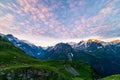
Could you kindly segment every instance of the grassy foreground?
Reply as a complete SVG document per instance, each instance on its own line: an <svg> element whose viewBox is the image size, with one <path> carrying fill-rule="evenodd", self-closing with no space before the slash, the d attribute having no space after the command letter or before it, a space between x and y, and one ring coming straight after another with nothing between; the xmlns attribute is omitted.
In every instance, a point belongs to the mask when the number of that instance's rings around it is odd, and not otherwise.
<svg viewBox="0 0 120 80"><path fill-rule="evenodd" d="M116 74L116 75L109 76L102 79L99 80L120 80L120 74Z"/></svg>

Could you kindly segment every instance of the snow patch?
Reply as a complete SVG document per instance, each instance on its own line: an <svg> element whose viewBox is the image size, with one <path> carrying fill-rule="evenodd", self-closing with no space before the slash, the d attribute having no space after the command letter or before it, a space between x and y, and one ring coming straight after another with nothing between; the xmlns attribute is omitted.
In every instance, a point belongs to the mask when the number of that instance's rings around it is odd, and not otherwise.
<svg viewBox="0 0 120 80"><path fill-rule="evenodd" d="M103 47L101 46L96 47L99 49L100 49Z"/></svg>
<svg viewBox="0 0 120 80"><path fill-rule="evenodd" d="M40 55L42 53L37 53L37 55Z"/></svg>
<svg viewBox="0 0 120 80"><path fill-rule="evenodd" d="M12 41L14 39L8 38L9 41Z"/></svg>

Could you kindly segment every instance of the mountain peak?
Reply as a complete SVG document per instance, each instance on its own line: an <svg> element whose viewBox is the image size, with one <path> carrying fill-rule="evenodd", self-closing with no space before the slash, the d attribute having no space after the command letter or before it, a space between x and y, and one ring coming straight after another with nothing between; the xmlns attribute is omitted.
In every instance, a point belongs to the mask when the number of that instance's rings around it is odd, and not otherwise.
<svg viewBox="0 0 120 80"><path fill-rule="evenodd" d="M0 34L1 37L5 35L1 33Z"/></svg>
<svg viewBox="0 0 120 80"><path fill-rule="evenodd" d="M69 46L70 45L78 44L76 42L68 42Z"/></svg>
<svg viewBox="0 0 120 80"><path fill-rule="evenodd" d="M112 42L120 42L120 40L118 39L114 40L110 41Z"/></svg>
<svg viewBox="0 0 120 80"><path fill-rule="evenodd" d="M69 45L68 43L59 43L54 46L58 46Z"/></svg>
<svg viewBox="0 0 120 80"><path fill-rule="evenodd" d="M12 34L8 34L5 36L9 36L13 37L13 35Z"/></svg>
<svg viewBox="0 0 120 80"><path fill-rule="evenodd" d="M101 42L101 40L95 39L90 39L86 42Z"/></svg>
<svg viewBox="0 0 120 80"><path fill-rule="evenodd" d="M67 43L59 43L55 45L55 48L60 48L61 47L62 48L67 47L65 48L70 47L72 47Z"/></svg>

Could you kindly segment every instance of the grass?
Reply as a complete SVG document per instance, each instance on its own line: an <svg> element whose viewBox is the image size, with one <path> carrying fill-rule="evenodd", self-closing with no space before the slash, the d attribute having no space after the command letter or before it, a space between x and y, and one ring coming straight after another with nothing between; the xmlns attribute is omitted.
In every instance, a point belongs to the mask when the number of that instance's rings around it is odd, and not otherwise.
<svg viewBox="0 0 120 80"><path fill-rule="evenodd" d="M77 77L75 78L72 79L74 80L85 80L85 79Z"/></svg>
<svg viewBox="0 0 120 80"><path fill-rule="evenodd" d="M120 80L120 74L116 74L116 75L109 76L102 79L99 80Z"/></svg>

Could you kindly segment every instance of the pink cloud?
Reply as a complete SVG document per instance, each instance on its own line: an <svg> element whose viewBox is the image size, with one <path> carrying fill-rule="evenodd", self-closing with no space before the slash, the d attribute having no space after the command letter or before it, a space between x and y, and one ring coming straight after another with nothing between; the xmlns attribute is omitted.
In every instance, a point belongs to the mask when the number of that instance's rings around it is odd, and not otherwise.
<svg viewBox="0 0 120 80"><path fill-rule="evenodd" d="M8 9L14 12L16 12L17 11L18 13L18 9L20 12L20 8L17 7L15 3L11 3L10 5L10 3L6 4L0 3L0 7L4 9Z"/></svg>
<svg viewBox="0 0 120 80"><path fill-rule="evenodd" d="M22 6L23 10L27 13L31 12L30 13L32 14L31 17L34 21L36 21L40 19L46 26L45 28L44 26L44 30L43 30L42 25L40 28L40 25L37 31L37 32L36 36L37 34L40 35L40 34L43 35L43 33L45 34L46 31L48 30L52 31L59 34L62 34L62 32L64 32L66 31L62 29L64 29L64 25L62 25L56 18L55 20L55 15L52 11L53 8L54 10L54 7L51 8L50 6L50 8L42 4L38 6L38 8L35 7L34 4L36 2L32 3L31 4L32 0L31 1L27 0L22 0L24 1L18 0L20 5ZM34 32L32 28L31 30L29 30L32 34ZM35 28L37 28L36 23L34 24ZM61 31L59 33L56 31ZM45 31L44 33L43 31ZM65 35L61 35L63 36Z"/></svg>
<svg viewBox="0 0 120 80"><path fill-rule="evenodd" d="M84 35L88 35L93 34L99 32L99 30L104 28L104 22L107 16L108 15L109 15L114 8L114 6L115 0L109 3L102 9L94 16L87 18L84 16L82 16L79 20L75 21L73 17L73 24L76 25L72 27L74 28L70 28L59 22L56 18L56 16L54 12L52 11L56 8L57 8L62 5L62 3L58 3L49 7L41 3L42 4L37 5L38 1L39 0L18 0L18 4L19 3L21 7L19 7L15 4L7 4L6 7L7 8L17 13L23 17L25 16L23 15L29 15L28 21L27 19L25 19L24 22L17 23L23 26L25 26L25 30L22 30L26 33L28 33L36 35L41 35L49 37L54 37L54 34L60 35L59 36L64 38L68 37L71 38L76 37L80 37ZM14 16L12 14L8 14L3 17L0 17L1 18L0 21L1 25L5 27L12 26L11 29L15 30L19 30L19 28L14 28L12 23L14 20ZM69 5L71 9L71 11L74 11L77 5L78 6L82 6L86 3L85 0L78 0L76 1L68 0ZM5 7L5 5L1 3L0 2L0 6ZM33 21L33 25L30 25L31 22L29 21ZM51 1L51 3L54 3L56 1ZM46 32L50 32L50 34L48 33ZM40 25L43 24L45 25ZM35 27L30 27L33 26ZM64 5L63 7L65 7ZM28 31L25 31L26 30Z"/></svg>
<svg viewBox="0 0 120 80"><path fill-rule="evenodd" d="M106 15L110 13L112 11L113 7L106 7L108 8L103 8L100 12L100 14Z"/></svg>
<svg viewBox="0 0 120 80"><path fill-rule="evenodd" d="M71 11L74 11L77 5L78 6L82 6L87 3L86 2L85 0L75 0L77 1L71 0L67 0L68 3Z"/></svg>
<svg viewBox="0 0 120 80"><path fill-rule="evenodd" d="M14 19L14 16L10 14L6 14L5 16L1 16L0 19L0 26L6 27L10 27L11 26Z"/></svg>
<svg viewBox="0 0 120 80"><path fill-rule="evenodd" d="M0 33L3 32L2 28L0 26Z"/></svg>
<svg viewBox="0 0 120 80"><path fill-rule="evenodd" d="M98 14L89 20L93 21L93 23L96 23L97 21L104 21L102 22L100 23L103 23L104 22L105 18L111 13L115 6L116 0L114 0L112 1L108 3L107 2L107 6L100 10Z"/></svg>
<svg viewBox="0 0 120 80"><path fill-rule="evenodd" d="M11 14L9 13L3 16L0 16L0 28L1 32L5 32L5 33L9 31L10 32L19 32L20 28L19 27L14 25L14 16Z"/></svg>
<svg viewBox="0 0 120 80"><path fill-rule="evenodd" d="M8 28L12 25L4 21L0 21L1 25L0 23L0 26L8 27Z"/></svg>
<svg viewBox="0 0 120 80"><path fill-rule="evenodd" d="M20 28L18 26L14 26L13 25L12 30L19 32Z"/></svg>
<svg viewBox="0 0 120 80"><path fill-rule="evenodd" d="M95 23L100 20L101 21L103 21L107 16L108 15L110 14L113 8L113 6L105 8L104 8L99 12L100 13L89 20L93 21L93 23Z"/></svg>
<svg viewBox="0 0 120 80"><path fill-rule="evenodd" d="M91 33L91 35L99 33L98 34L100 33L98 32L102 32L99 30L106 30L107 32L108 29L106 25L104 24L107 16L110 14L111 14L111 13L115 6L115 2L117 1L113 0L113 1L108 3L105 7L101 9L97 15L89 18L85 18L84 16L80 18L80 19L75 22L75 24L74 28L71 33L73 33L73 36L77 36L78 33L80 35L78 37L85 35L90 35Z"/></svg>
<svg viewBox="0 0 120 80"><path fill-rule="evenodd" d="M5 17L10 20L13 20L14 16L11 14L7 14Z"/></svg>

